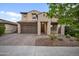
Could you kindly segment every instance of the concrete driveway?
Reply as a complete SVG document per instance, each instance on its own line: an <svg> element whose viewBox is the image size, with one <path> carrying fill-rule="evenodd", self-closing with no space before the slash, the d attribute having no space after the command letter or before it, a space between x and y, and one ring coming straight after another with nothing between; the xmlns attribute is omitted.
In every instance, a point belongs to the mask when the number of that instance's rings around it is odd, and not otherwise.
<svg viewBox="0 0 79 59"><path fill-rule="evenodd" d="M44 35L40 36L39 36L35 34L8 34L6 35L5 35L1 37L0 38L0 45L3 45L1 46L6 45L16 45L14 46L18 45L21 46L22 45L31 46L35 46L35 41L37 38L46 37L48 37Z"/></svg>
<svg viewBox="0 0 79 59"><path fill-rule="evenodd" d="M35 42L34 38L31 38L35 35L31 35L21 34L8 34L2 37L0 37L0 45L27 45L25 44L30 45L34 45L34 40Z"/></svg>

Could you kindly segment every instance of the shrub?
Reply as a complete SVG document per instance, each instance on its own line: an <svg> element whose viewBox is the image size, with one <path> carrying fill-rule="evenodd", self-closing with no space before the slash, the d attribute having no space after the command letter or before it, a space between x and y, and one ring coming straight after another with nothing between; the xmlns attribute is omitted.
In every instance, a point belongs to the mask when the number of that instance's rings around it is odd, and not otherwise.
<svg viewBox="0 0 79 59"><path fill-rule="evenodd" d="M4 24L0 24L0 36L4 34L5 30L5 28Z"/></svg>
<svg viewBox="0 0 79 59"><path fill-rule="evenodd" d="M75 40L79 41L79 34L76 34L76 38L78 39Z"/></svg>
<svg viewBox="0 0 79 59"><path fill-rule="evenodd" d="M61 34L56 38L61 41L63 40L63 36Z"/></svg>
<svg viewBox="0 0 79 59"><path fill-rule="evenodd" d="M65 26L65 35L69 34L69 28L70 30L69 26Z"/></svg>
<svg viewBox="0 0 79 59"><path fill-rule="evenodd" d="M76 41L79 41L79 38L76 38Z"/></svg>
<svg viewBox="0 0 79 59"><path fill-rule="evenodd" d="M72 29L71 27L67 26L65 28L65 35L69 34L71 36L75 37L76 33L79 33L79 30L74 29L76 28Z"/></svg>
<svg viewBox="0 0 79 59"><path fill-rule="evenodd" d="M58 40L62 41L64 39L62 38L58 38Z"/></svg>
<svg viewBox="0 0 79 59"><path fill-rule="evenodd" d="M71 29L70 30L69 34L74 37L75 35L75 30Z"/></svg>
<svg viewBox="0 0 79 59"><path fill-rule="evenodd" d="M70 38L71 36L68 34L67 33L66 38Z"/></svg>
<svg viewBox="0 0 79 59"><path fill-rule="evenodd" d="M56 38L55 34L51 34L50 36L49 34L49 38L52 40L56 39L57 37Z"/></svg>

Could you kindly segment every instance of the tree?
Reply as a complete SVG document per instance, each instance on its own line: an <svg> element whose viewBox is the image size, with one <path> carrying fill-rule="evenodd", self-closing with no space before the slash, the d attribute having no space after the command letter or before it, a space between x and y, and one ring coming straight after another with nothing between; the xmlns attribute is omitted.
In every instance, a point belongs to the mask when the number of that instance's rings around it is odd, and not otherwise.
<svg viewBox="0 0 79 59"><path fill-rule="evenodd" d="M58 22L59 24L63 24L68 25L73 29L77 29L75 28L79 29L79 4L73 3L72 4L68 3L62 3L60 4L56 3L47 4L49 5L49 10L47 14L49 18L56 17L59 19Z"/></svg>
<svg viewBox="0 0 79 59"><path fill-rule="evenodd" d="M71 25L73 21L73 17L71 16L73 16L72 12L76 6L78 4L72 3L74 4L65 3L67 4L59 4L53 3L55 4L51 3L53 4L48 4L49 6L49 12L47 13L49 18L56 17L60 20L57 21L61 24L70 24Z"/></svg>

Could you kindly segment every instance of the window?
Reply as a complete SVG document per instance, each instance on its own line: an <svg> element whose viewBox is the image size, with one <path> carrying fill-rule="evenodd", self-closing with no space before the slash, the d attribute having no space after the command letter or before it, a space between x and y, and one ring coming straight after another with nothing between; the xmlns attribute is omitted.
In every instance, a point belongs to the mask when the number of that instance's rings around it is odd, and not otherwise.
<svg viewBox="0 0 79 59"><path fill-rule="evenodd" d="M45 16L45 14L42 15Z"/></svg>
<svg viewBox="0 0 79 59"><path fill-rule="evenodd" d="M35 14L34 16L33 14L32 19L36 19L37 18Z"/></svg>
<svg viewBox="0 0 79 59"><path fill-rule="evenodd" d="M37 19L37 17L36 13L32 13L32 19Z"/></svg>
<svg viewBox="0 0 79 59"><path fill-rule="evenodd" d="M22 16L25 17L26 17L26 15Z"/></svg>
<svg viewBox="0 0 79 59"><path fill-rule="evenodd" d="M27 15L25 14L23 15L24 19Z"/></svg>

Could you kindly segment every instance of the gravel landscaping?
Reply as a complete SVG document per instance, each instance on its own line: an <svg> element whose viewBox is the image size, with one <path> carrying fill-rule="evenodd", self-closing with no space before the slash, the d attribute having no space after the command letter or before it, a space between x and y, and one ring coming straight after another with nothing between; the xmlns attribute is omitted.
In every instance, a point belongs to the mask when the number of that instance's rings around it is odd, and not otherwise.
<svg viewBox="0 0 79 59"><path fill-rule="evenodd" d="M42 39L37 39L35 43L36 46L71 46L69 47L74 46L79 46L79 42L74 40L75 41L65 40L61 40L63 41L57 40L44 39L40 38ZM41 43L41 44L40 45L40 43Z"/></svg>

